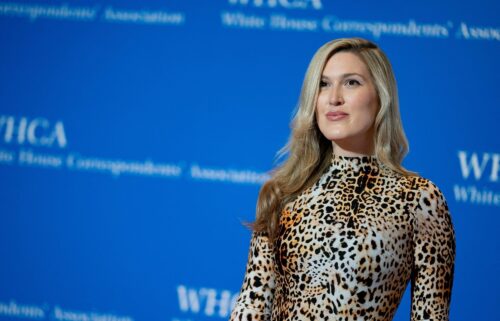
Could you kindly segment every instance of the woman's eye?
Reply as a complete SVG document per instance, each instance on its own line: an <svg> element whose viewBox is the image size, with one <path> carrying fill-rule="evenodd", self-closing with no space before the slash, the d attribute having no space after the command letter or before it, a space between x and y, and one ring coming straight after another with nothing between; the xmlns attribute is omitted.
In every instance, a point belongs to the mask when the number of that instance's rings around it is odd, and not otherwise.
<svg viewBox="0 0 500 321"><path fill-rule="evenodd" d="M320 81L320 88L322 88L328 86L328 83L324 81Z"/></svg>
<svg viewBox="0 0 500 321"><path fill-rule="evenodd" d="M360 82L358 80L354 79L350 79L346 81L346 85L349 86L355 86L360 85Z"/></svg>

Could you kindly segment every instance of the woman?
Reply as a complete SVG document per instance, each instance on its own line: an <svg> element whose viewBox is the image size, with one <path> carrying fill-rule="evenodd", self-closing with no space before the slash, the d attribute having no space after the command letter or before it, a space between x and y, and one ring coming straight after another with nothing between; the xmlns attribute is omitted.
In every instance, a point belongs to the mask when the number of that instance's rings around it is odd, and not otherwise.
<svg viewBox="0 0 500 321"><path fill-rule="evenodd" d="M241 291L231 316L231 320L356 320L385 321L392 320L407 285L411 281L412 296L411 321L448 320L455 259L455 234L446 202L439 188L429 180L403 168L401 162L408 149L400 118L396 83L391 66L385 54L374 43L358 38L334 40L322 46L313 57L306 74L296 115L293 121L291 138L285 149L288 159L273 172L270 180L261 188L245 277Z"/></svg>

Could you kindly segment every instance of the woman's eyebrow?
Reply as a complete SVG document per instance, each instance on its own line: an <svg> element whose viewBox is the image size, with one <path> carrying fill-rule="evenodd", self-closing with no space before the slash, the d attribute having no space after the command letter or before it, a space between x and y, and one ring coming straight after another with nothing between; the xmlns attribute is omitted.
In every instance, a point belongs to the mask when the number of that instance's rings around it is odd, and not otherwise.
<svg viewBox="0 0 500 321"><path fill-rule="evenodd" d="M365 79L364 76L358 73L345 73L340 75L339 74L338 78L345 78L351 76L358 76L362 78L363 79ZM321 78L324 79L329 79L331 78L326 75L322 74Z"/></svg>

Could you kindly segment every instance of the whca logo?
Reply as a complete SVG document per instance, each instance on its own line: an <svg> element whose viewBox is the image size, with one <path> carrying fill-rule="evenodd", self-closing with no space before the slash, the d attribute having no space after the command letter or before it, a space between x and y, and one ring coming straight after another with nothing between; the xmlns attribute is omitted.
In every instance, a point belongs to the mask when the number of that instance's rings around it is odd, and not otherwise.
<svg viewBox="0 0 500 321"><path fill-rule="evenodd" d="M491 182L498 182L498 177L500 165L500 154L496 153L468 153L465 151L459 151L458 156L460 164L461 173L464 180L471 178L473 178L477 181L481 180L485 178Z"/></svg>
<svg viewBox="0 0 500 321"><path fill-rule="evenodd" d="M487 205L500 206L500 194L497 189L498 177L500 165L500 153L478 153L474 152L470 153L466 151L459 151L458 156L461 175L464 181L460 184L455 184L453 188L456 201L461 202L480 205Z"/></svg>
<svg viewBox="0 0 500 321"><path fill-rule="evenodd" d="M35 118L31 119L27 117L22 117L18 118L13 116L0 115L0 141L6 144L12 144L36 146L65 148L67 144L67 140L63 122L61 121L52 122L45 118Z"/></svg>
<svg viewBox="0 0 500 321"><path fill-rule="evenodd" d="M183 312L195 314L200 314L205 316L214 317L227 318L229 315L238 297L238 293L233 293L228 290L223 290L211 288L189 288L184 285L177 285L177 292L180 310Z"/></svg>

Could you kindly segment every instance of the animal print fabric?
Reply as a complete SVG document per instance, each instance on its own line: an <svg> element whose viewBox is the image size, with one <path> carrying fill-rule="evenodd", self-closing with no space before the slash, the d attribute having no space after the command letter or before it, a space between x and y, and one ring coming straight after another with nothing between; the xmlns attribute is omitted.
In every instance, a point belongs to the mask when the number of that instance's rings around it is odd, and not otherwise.
<svg viewBox="0 0 500 321"><path fill-rule="evenodd" d="M280 218L279 236L274 244L270 244L265 234L253 232L243 286L229 320L280 320L391 321L394 316L407 285L411 283L411 321L444 321L449 319L449 311L454 271L455 251L455 233L446 201L438 187L429 180L418 176L404 176L384 166L375 156L351 157L333 155L331 164L316 184L304 191L294 200L285 206Z"/></svg>

